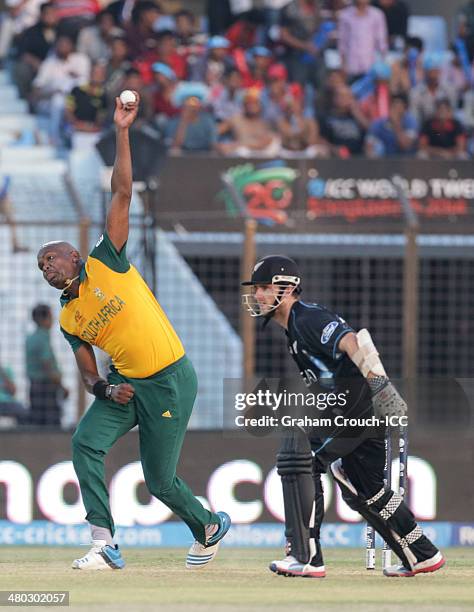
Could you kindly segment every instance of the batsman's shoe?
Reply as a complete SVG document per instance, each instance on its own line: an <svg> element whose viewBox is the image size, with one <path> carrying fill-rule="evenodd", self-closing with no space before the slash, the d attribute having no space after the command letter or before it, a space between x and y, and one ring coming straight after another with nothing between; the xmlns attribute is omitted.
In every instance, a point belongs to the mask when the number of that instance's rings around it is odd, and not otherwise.
<svg viewBox="0 0 474 612"><path fill-rule="evenodd" d="M231 525L231 519L227 513L220 511L217 514L220 520L217 531L216 531L207 537L205 546L196 540L189 550L186 560L186 569L201 569L213 560L218 550L220 542L227 533Z"/></svg>
<svg viewBox="0 0 474 612"><path fill-rule="evenodd" d="M446 562L440 551L434 555L434 556L427 560L416 563L412 570L406 568L402 565L396 566L398 565L391 566L385 569L383 573L388 577L412 577L421 573L429 573L434 572L442 568Z"/></svg>
<svg viewBox="0 0 474 612"><path fill-rule="evenodd" d="M74 560L72 564L72 569L87 570L97 570L118 569L122 569L125 567L125 563L122 557L119 549L117 545L114 547L106 544L105 540L93 540L91 549L89 551L84 557Z"/></svg>
<svg viewBox="0 0 474 612"><path fill-rule="evenodd" d="M281 560L274 561L268 566L271 571L283 576L292 577L324 578L326 575L324 565L320 566L313 566L309 564L300 563L294 556L288 556Z"/></svg>

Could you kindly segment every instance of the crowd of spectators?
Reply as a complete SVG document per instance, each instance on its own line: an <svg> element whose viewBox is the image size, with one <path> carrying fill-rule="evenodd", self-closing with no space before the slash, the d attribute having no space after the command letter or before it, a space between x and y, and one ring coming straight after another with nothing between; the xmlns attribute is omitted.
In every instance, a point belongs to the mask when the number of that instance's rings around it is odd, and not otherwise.
<svg viewBox="0 0 474 612"><path fill-rule="evenodd" d="M142 101L138 126L152 123L171 153L215 151L223 155L336 157L343 158L364 154L372 157L414 155L426 158L460 159L468 157L474 150L474 2L470 0L458 15L456 37L448 52L426 53L422 39L406 35L410 4L404 0L267 0L254 9L252 0L208 0L208 13L200 18L185 8L186 3L145 0L117 0L109 4L95 0L53 0L42 4L37 0L7 0L8 12L4 14L0 32L0 59L8 66L19 91L43 125L51 144L62 148L94 144L111 121L116 96L124 89L138 90Z"/></svg>

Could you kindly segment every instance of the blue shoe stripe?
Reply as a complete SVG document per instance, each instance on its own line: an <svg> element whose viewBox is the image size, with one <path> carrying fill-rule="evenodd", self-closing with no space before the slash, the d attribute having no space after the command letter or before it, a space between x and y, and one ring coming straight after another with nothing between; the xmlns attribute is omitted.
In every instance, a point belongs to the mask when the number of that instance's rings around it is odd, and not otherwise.
<svg viewBox="0 0 474 612"><path fill-rule="evenodd" d="M208 563L212 558L210 559L205 559L200 561L194 560L187 560L189 564L195 565L199 565Z"/></svg>
<svg viewBox="0 0 474 612"><path fill-rule="evenodd" d="M215 545L218 542L225 536L229 529L231 525L231 520L228 514L224 512L220 511L217 514L220 520L219 530L213 535L211 536L207 542L207 546Z"/></svg>
<svg viewBox="0 0 474 612"><path fill-rule="evenodd" d="M201 557L193 556L188 556L187 559L191 561L209 560L209 559L213 558L214 555L209 555L207 556L199 556Z"/></svg>

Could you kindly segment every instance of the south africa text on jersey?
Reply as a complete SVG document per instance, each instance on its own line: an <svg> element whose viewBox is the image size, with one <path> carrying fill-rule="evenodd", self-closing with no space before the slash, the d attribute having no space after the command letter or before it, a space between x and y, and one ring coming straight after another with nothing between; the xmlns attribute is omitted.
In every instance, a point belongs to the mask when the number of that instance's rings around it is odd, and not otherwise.
<svg viewBox="0 0 474 612"><path fill-rule="evenodd" d="M121 311L125 305L125 302L117 295L116 295L106 303L87 324L86 328L81 331L80 336L82 339L89 343L93 343L97 337L99 332L105 327L110 324L112 318L116 316Z"/></svg>

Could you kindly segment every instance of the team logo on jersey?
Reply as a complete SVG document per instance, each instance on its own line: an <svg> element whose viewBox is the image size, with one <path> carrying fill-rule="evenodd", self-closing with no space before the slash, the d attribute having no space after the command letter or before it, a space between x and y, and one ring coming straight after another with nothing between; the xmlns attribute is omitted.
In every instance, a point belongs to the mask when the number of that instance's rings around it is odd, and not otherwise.
<svg viewBox="0 0 474 612"><path fill-rule="evenodd" d="M101 290L101 289L97 287L94 289L94 293L98 300L102 301L105 299L105 295Z"/></svg>
<svg viewBox="0 0 474 612"><path fill-rule="evenodd" d="M329 340L336 329L338 327L339 323L338 321L334 321L326 325L322 331L321 338L321 342L322 344L326 344Z"/></svg>

